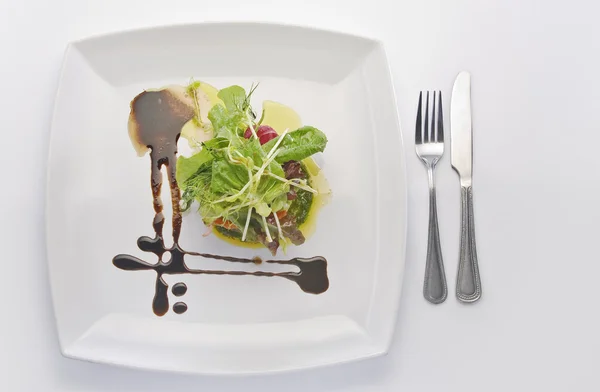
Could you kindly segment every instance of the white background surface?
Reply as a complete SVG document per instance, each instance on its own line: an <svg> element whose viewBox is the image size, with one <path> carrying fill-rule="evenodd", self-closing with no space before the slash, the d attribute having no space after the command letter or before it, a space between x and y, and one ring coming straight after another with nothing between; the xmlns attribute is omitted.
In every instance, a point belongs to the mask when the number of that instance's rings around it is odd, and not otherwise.
<svg viewBox="0 0 600 392"><path fill-rule="evenodd" d="M592 147L600 141L598 110L600 106L600 24L596 23L600 7L595 1L393 1L273 1L169 1L78 1L1 1L0 6L0 74L3 78L1 142L5 181L1 192L3 264L2 313L0 327L0 378L3 390L18 391L386 391L413 391L600 390L600 382L594 374L600 367L600 322L598 296L600 272L597 249L599 164ZM409 187L409 229L406 272L395 339L390 355L370 361L314 371L261 378L204 378L134 371L64 359L59 355L48 287L44 245L43 201L49 123L63 51L67 41L93 34L149 25L222 19L281 21L349 31L384 39L391 62L406 145ZM419 89L442 88L448 106L453 77L463 68L472 72L474 123L474 191L478 249L484 292L482 301L474 306L458 305L453 295L441 306L428 305L421 296L427 225L427 190L425 170L415 156L412 143L416 100ZM441 236L450 287L454 286L458 250L459 186L446 154L438 171Z"/></svg>

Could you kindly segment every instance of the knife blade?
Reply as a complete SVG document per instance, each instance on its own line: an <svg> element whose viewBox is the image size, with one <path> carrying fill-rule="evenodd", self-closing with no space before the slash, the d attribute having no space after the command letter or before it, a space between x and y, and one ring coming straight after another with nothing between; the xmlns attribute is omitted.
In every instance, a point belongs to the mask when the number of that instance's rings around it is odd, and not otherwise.
<svg viewBox="0 0 600 392"><path fill-rule="evenodd" d="M454 84L451 100L451 164L460 177L461 191L461 223L460 250L457 281L456 286L456 295L459 301L466 303L474 303L481 298L482 291L475 237L472 179L472 166L473 162L472 143L471 90L471 80L469 72L461 72L457 77Z"/></svg>
<svg viewBox="0 0 600 392"><path fill-rule="evenodd" d="M453 88L451 100L451 164L458 174L459 174L462 186L470 186L472 181L472 130L471 107L471 78L469 72L461 72L456 79Z"/></svg>

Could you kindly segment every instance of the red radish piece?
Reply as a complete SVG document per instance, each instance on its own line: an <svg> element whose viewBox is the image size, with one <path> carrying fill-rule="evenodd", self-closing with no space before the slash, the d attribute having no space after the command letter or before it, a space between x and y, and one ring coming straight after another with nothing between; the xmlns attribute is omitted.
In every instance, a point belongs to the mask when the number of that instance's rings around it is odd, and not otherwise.
<svg viewBox="0 0 600 392"><path fill-rule="evenodd" d="M278 136L277 132L271 127L267 125L261 125L255 130L257 135L259 139L261 145L262 145L275 138ZM252 130L248 127L244 133L244 137L248 139L252 137Z"/></svg>

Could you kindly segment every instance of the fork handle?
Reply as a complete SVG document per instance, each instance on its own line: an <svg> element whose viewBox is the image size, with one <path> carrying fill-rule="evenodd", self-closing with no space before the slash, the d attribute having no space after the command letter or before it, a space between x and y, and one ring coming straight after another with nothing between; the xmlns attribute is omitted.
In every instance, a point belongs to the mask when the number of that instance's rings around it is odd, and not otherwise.
<svg viewBox="0 0 600 392"><path fill-rule="evenodd" d="M461 225L460 252L458 273L456 289L456 295L459 301L466 303L473 303L480 299L482 293L476 248L473 206L473 195L472 186L461 186Z"/></svg>
<svg viewBox="0 0 600 392"><path fill-rule="evenodd" d="M443 262L438 225L436 195L435 187L433 184L433 168L429 168L429 177L430 181L429 194L429 219L428 240L425 275L424 279L423 294L426 300L434 304L439 304L445 301L447 297L447 286Z"/></svg>

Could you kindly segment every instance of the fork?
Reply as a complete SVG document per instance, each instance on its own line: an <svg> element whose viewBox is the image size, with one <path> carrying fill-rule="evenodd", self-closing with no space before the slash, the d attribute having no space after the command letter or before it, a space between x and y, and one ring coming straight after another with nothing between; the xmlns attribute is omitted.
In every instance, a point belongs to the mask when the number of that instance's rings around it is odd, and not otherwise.
<svg viewBox="0 0 600 392"><path fill-rule="evenodd" d="M434 175L435 168L444 151L443 115L441 90L437 95L433 91L432 112L429 111L429 90L426 97L424 120L422 114L422 91L419 95L419 101L416 121L415 142L416 153L427 168L429 184L429 221L427 255L423 292L425 299L435 305L444 302L447 297L447 286L441 249L438 224ZM436 117L436 100L437 102L437 120ZM431 124L429 119L431 115Z"/></svg>

